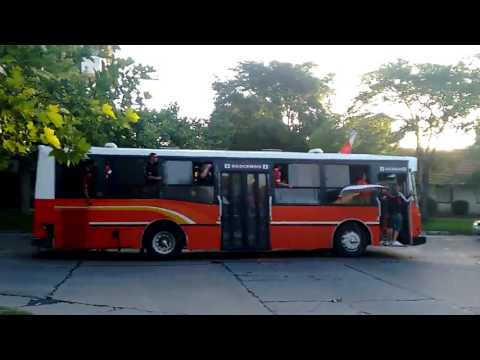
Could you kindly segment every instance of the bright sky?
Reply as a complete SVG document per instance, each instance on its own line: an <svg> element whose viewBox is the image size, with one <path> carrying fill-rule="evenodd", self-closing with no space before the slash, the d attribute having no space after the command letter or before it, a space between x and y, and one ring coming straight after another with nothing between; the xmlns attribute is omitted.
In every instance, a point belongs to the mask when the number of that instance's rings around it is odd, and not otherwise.
<svg viewBox="0 0 480 360"><path fill-rule="evenodd" d="M361 75L377 68L381 65L399 58L418 63L426 62L442 64L454 64L460 60L480 53L480 46L454 45L450 46L416 45L375 45L255 45L122 45L119 53L120 57L131 57L137 62L154 67L157 72L155 77L159 80L145 81L142 85L142 90L150 92L153 98L146 103L149 107L159 109L173 102L179 103L181 116L208 118L213 109L214 94L211 85L217 76L222 80L232 77L231 69L241 61L250 61L269 62L274 60L295 63L313 62L318 66L314 73L319 77L331 72L336 73L333 85L336 93L332 100L333 110L339 112L345 111L357 93ZM452 131L434 140L436 148L446 150L462 148L471 145L474 140L473 134L459 134ZM402 146L415 147L414 138L407 138L400 142Z"/></svg>

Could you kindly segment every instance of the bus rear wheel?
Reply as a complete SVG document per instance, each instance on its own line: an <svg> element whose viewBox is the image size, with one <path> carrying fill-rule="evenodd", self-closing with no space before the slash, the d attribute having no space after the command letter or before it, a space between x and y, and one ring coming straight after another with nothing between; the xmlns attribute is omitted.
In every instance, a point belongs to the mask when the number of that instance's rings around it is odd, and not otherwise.
<svg viewBox="0 0 480 360"><path fill-rule="evenodd" d="M334 250L337 255L345 257L355 257L362 256L365 252L367 245L368 240L367 235L363 229L357 224L353 223L348 223L343 225L336 231L334 239Z"/></svg>
<svg viewBox="0 0 480 360"><path fill-rule="evenodd" d="M165 258L172 258L176 256L181 253L183 246L181 234L173 229L168 228L156 227L147 233L145 237L144 245L149 255L153 256L160 259Z"/></svg>

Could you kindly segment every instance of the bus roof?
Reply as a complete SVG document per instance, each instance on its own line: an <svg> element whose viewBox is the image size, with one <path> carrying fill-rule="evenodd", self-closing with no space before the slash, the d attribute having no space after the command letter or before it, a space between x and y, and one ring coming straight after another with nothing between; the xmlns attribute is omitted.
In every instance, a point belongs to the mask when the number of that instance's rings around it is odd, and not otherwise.
<svg viewBox="0 0 480 360"><path fill-rule="evenodd" d="M409 156L393 156L383 155L361 154L320 153L287 152L275 151L241 151L219 150L199 150L177 149L160 149L128 148L96 147L91 147L89 154L108 155L135 155L146 156L153 152L160 156L191 157L210 158L227 158L250 159L264 159L287 160L346 160L369 161L407 161L410 171L417 171L417 158ZM40 147L49 152L51 148L46 146L41 145Z"/></svg>

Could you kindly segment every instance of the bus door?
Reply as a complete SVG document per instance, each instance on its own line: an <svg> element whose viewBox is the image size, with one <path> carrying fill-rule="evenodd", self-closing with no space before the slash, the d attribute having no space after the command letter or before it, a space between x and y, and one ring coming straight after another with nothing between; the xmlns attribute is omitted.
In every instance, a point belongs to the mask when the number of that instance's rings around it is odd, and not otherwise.
<svg viewBox="0 0 480 360"><path fill-rule="evenodd" d="M77 249L87 247L88 241L90 237L89 228L89 221L90 215L88 202L85 198L85 183L88 183L88 190L91 198L96 198L96 179L98 171L98 162L93 159L81 162L76 166L69 167L58 164L56 165L55 184L55 197L61 204L54 206L57 214L58 223L55 228L55 237L58 241L57 245L66 249Z"/></svg>
<svg viewBox="0 0 480 360"><path fill-rule="evenodd" d="M391 189L396 184L400 184L400 191L406 196L412 193L409 175L406 167L391 167L378 173L378 177L379 183ZM403 223L402 228L398 237L398 241L406 245L410 245L413 243L412 230L412 206L410 202L403 207L402 216Z"/></svg>
<svg viewBox="0 0 480 360"><path fill-rule="evenodd" d="M242 164L225 164L227 170L234 170L220 172L219 200L221 223L221 250L270 250L269 228L271 204L271 198L269 195L269 173L260 171L249 171L248 164L244 167L240 166ZM269 171L269 165L259 165L260 169ZM254 170L258 168L253 164L250 164ZM236 169L244 169L247 171L233 171Z"/></svg>

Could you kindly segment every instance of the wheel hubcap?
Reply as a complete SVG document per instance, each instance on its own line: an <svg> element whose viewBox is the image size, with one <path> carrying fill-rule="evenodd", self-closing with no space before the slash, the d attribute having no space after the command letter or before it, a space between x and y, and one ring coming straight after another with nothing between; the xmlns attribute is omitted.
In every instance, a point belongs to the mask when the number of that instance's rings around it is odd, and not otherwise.
<svg viewBox="0 0 480 360"><path fill-rule="evenodd" d="M360 246L361 242L361 238L359 234L353 231L348 231L342 235L341 242L345 250L350 251L352 252L357 250Z"/></svg>
<svg viewBox="0 0 480 360"><path fill-rule="evenodd" d="M157 253L165 255L170 253L174 250L175 246L175 238L172 233L165 231L163 231L158 233L153 237L152 246L153 248Z"/></svg>

